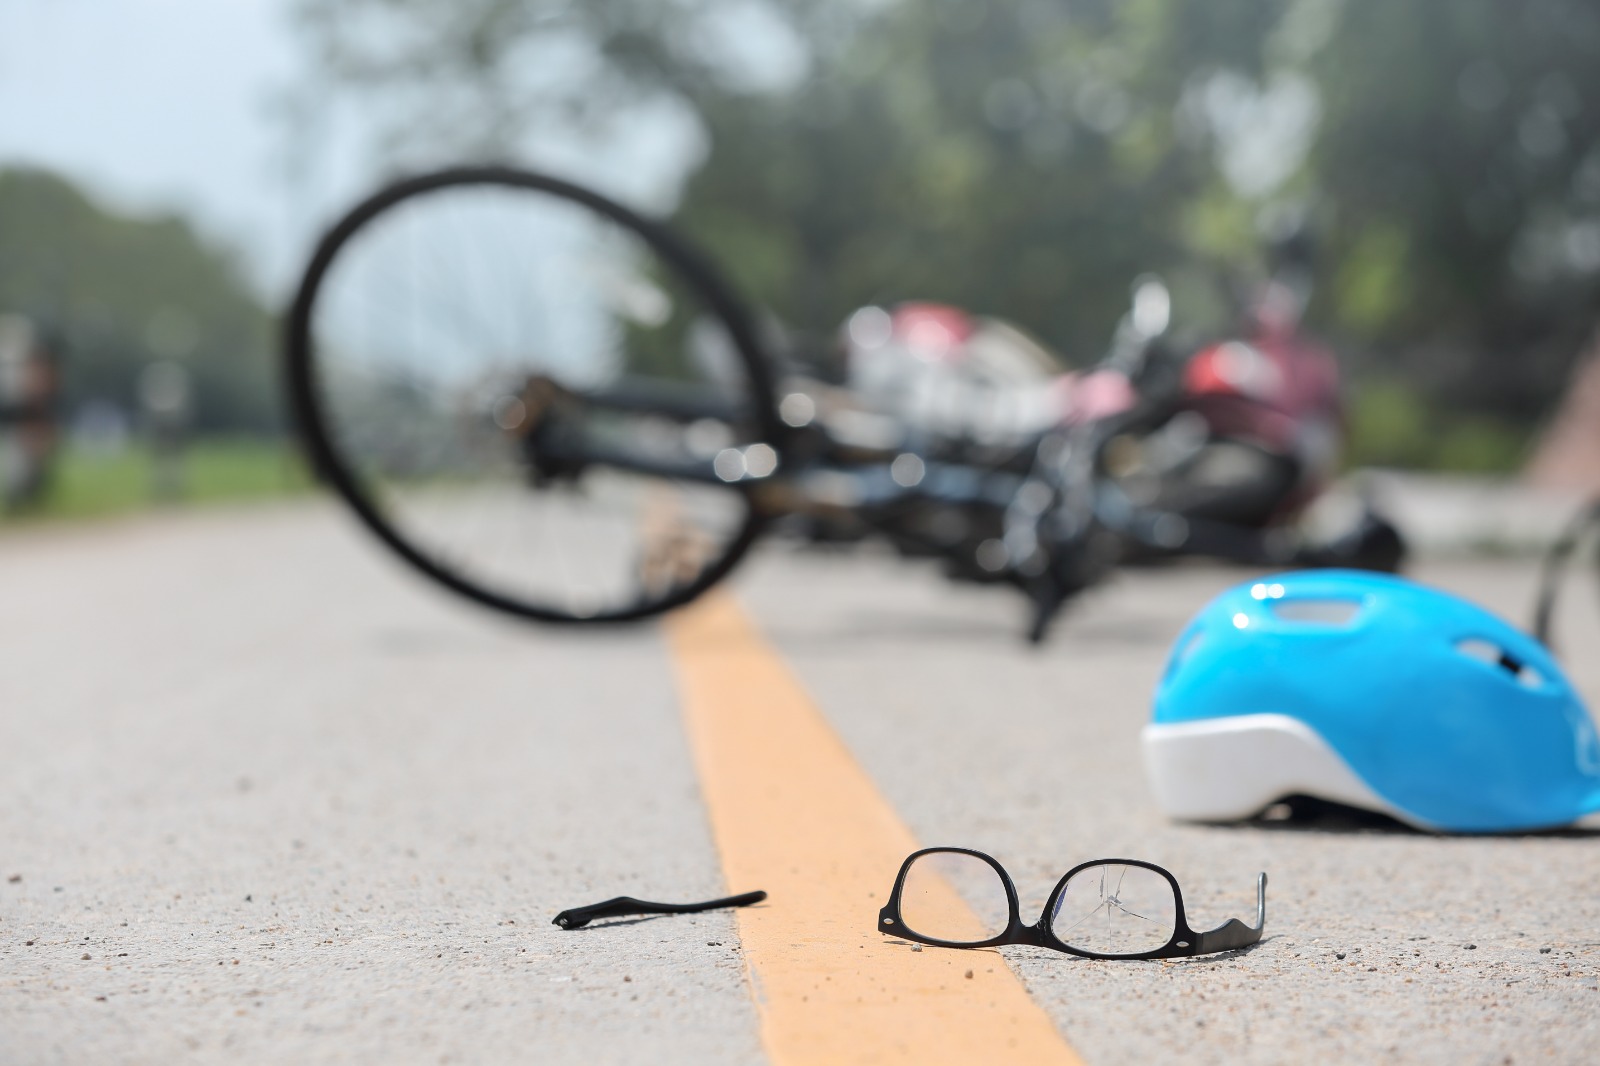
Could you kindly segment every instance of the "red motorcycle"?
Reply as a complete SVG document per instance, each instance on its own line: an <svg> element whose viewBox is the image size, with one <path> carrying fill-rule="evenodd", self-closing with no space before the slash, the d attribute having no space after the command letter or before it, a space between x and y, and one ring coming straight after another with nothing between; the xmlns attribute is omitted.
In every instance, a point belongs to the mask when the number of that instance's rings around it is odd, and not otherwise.
<svg viewBox="0 0 1600 1066"><path fill-rule="evenodd" d="M1010 325L936 304L907 304L887 312L869 308L853 315L844 333L848 387L861 403L914 427L946 453L993 462L995 450L1054 436L1071 447L1052 449L1075 460L1056 469L1033 454L1027 463L1053 492L1046 514L1077 511L1081 528L1101 534L1081 579L1042 583L1035 591L1042 616L1108 564L1201 554L1260 565L1340 565L1391 571L1400 566L1406 550L1397 530L1368 506L1345 534L1323 544L1310 541L1298 527L1306 511L1328 488L1337 470L1345 434L1338 365L1334 355L1299 329L1303 300L1292 283L1274 278L1260 288L1237 335L1182 352L1167 341L1171 297L1158 278L1141 278L1107 356L1093 368L1070 373L1038 343ZM998 529L978 529L977 537L1033 541L1044 531L1019 532L1015 506ZM951 564L956 576L983 578L982 568ZM923 537L902 546L919 551Z"/></svg>

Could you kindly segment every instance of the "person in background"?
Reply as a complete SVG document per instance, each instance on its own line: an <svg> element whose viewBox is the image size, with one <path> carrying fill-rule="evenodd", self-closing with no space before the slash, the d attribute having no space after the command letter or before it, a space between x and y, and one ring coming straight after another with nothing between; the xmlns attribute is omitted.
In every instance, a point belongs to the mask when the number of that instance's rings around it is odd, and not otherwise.
<svg viewBox="0 0 1600 1066"><path fill-rule="evenodd" d="M56 405L59 389L59 376L56 352L39 328L28 318L13 314L0 315L0 505L6 510L16 510L37 502L48 488L53 460L59 440Z"/></svg>

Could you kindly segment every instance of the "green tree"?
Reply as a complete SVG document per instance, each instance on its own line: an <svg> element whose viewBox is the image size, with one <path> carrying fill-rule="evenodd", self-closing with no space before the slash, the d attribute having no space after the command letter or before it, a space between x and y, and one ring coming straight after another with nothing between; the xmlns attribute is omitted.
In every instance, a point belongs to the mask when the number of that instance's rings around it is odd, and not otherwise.
<svg viewBox="0 0 1600 1066"><path fill-rule="evenodd" d="M1182 137L1185 71L1229 63L1258 67L1264 32L1254 24L1254 4L1079 3L1071 7L1018 0L982 4L938 0L890 6L831 47L813 51L812 77L790 94L721 97L703 108L713 151L688 185L676 220L711 244L760 300L811 332L827 331L862 302L928 297L1016 319L1080 362L1099 353L1138 273L1154 269L1173 275L1196 307L1214 309L1217 297L1195 265L1215 251L1189 233L1187 215L1216 179L1205 135Z"/></svg>
<svg viewBox="0 0 1600 1066"><path fill-rule="evenodd" d="M396 99L413 136L447 124L455 141L492 154L539 124L594 121L663 98L694 110L708 146L676 209L676 221L716 252L746 291L807 335L825 336L854 305L910 297L939 299L1017 319L1077 360L1099 351L1137 273L1159 269L1176 284L1180 322L1221 327L1236 281L1259 271L1262 237L1297 217L1324 235L1321 279L1310 322L1345 351L1391 423L1410 404L1435 443L1494 435L1499 456L1552 405L1596 316L1600 258L1600 11L1588 0L1207 0L991 0L671 0L604 0L573 6L550 0L303 0L309 35L335 81ZM763 81L748 75L782 38L802 57L792 78ZM730 49L730 30L754 10L765 13L761 41ZM1465 445L1437 443L1432 460L1449 462Z"/></svg>
<svg viewBox="0 0 1600 1066"><path fill-rule="evenodd" d="M1307 169L1332 221L1328 257L1334 269L1318 319L1444 407L1489 412L1526 424L1549 409L1595 319L1600 272L1600 8L1575 0L1534 0L1510 5L1484 0L1417 0L1405 4L1346 3L1326 46L1307 63L1322 92L1324 115Z"/></svg>
<svg viewBox="0 0 1600 1066"><path fill-rule="evenodd" d="M227 257L207 245L178 217L135 219L100 208L67 182L40 170L0 170L0 310L27 313L56 335L65 351L63 368L64 400L69 410L90 399L106 400L135 411L137 379L144 366L156 359L177 361L190 371L194 395L195 428L201 431L262 432L281 425L272 321Z"/></svg>

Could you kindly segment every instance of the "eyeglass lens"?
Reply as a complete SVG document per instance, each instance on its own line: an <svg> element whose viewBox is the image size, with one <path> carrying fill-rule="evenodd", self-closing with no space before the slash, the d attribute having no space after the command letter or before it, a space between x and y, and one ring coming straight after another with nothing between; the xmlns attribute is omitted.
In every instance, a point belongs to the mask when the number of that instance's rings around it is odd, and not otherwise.
<svg viewBox="0 0 1600 1066"><path fill-rule="evenodd" d="M1107 955L1138 954L1162 948L1170 941L1176 928L1176 899L1171 883L1159 873L1143 867L1123 864L1097 864L1074 873L1064 888L1050 917L1050 929L1057 939L1076 949Z"/></svg>
<svg viewBox="0 0 1600 1066"><path fill-rule="evenodd" d="M907 929L924 937L959 944L977 943L994 938L1005 931L1009 923L1010 907L1004 883L992 865L974 856L952 852L935 852L917 858L908 869L901 895L901 917Z"/></svg>

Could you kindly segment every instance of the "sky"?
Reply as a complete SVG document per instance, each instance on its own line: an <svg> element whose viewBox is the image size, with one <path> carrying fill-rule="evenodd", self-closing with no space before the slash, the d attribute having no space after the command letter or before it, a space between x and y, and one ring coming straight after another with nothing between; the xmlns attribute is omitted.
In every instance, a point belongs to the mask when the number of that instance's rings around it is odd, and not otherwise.
<svg viewBox="0 0 1600 1066"><path fill-rule="evenodd" d="M376 184L380 170L369 145L380 121L348 106L330 109L312 137L297 137L283 115L283 98L308 76L289 16L294 0L0 0L0 165L33 165L57 171L109 208L140 213L177 212L192 220L211 241L233 250L262 295L278 302L290 291L316 237L339 213ZM545 130L536 145L511 154L548 164L564 174L595 180L602 188L645 209L662 207L661 189L686 168L694 149L681 121L662 121L659 114L635 126L612 151L578 153Z"/></svg>
<svg viewBox="0 0 1600 1066"><path fill-rule="evenodd" d="M0 166L26 164L57 170L107 206L140 212L178 211L192 218L212 240L238 250L250 276L268 293L281 291L339 185L357 180L346 160L342 179L332 159L319 175L324 188L292 187L285 177L289 138L286 125L273 117L273 98L292 85L299 64L284 0L0 0Z"/></svg>

